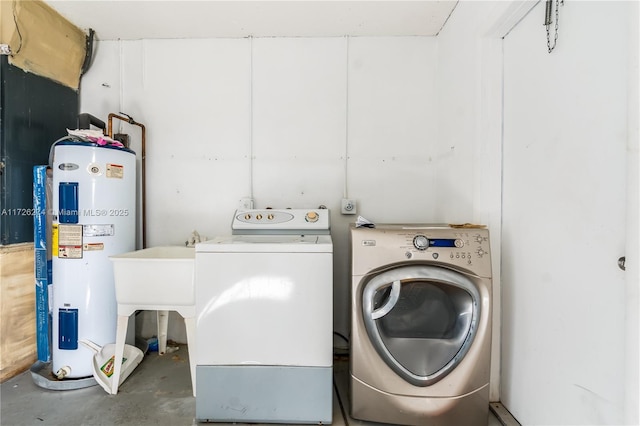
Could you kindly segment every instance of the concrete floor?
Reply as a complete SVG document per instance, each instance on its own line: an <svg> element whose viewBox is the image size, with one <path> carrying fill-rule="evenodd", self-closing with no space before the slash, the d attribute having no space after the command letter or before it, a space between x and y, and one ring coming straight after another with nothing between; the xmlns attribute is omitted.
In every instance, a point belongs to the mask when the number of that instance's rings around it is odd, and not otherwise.
<svg viewBox="0 0 640 426"><path fill-rule="evenodd" d="M195 425L195 399L192 395L187 346L181 345L179 351L159 357L156 352L148 353L138 367L120 387L118 395L109 395L98 385L82 389L60 391L43 389L35 385L30 371L23 373L3 383L0 387L0 424L4 426L65 425L128 425L181 426ZM338 357L334 366L335 386L333 409L333 426L373 426L378 424L365 422L350 418L348 403L348 359ZM504 424L490 411L487 426L497 426Z"/></svg>

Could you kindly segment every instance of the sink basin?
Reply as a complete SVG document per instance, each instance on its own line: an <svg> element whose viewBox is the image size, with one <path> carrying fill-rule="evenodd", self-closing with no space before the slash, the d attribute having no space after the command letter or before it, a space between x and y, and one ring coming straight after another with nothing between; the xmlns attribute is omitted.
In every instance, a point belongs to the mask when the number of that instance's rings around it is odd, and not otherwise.
<svg viewBox="0 0 640 426"><path fill-rule="evenodd" d="M158 309L165 306L195 305L194 276L194 263L195 251L193 247L175 246L163 246L143 249L118 255L110 256L113 266L115 282L116 298L118 304L156 305Z"/></svg>

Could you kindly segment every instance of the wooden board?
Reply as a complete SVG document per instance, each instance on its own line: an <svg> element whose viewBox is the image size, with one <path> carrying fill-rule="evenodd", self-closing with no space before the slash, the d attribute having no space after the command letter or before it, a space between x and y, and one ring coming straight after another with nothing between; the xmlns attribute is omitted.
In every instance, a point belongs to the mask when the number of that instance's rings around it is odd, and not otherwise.
<svg viewBox="0 0 640 426"><path fill-rule="evenodd" d="M36 360L35 294L34 259L34 251L32 243L0 246L0 383L28 369Z"/></svg>

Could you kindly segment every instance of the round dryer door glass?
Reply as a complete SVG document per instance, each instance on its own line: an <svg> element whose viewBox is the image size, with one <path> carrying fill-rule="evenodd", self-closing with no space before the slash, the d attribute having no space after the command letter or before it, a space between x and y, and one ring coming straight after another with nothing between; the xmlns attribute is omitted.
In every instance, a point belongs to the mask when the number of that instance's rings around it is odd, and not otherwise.
<svg viewBox="0 0 640 426"><path fill-rule="evenodd" d="M480 311L480 295L472 281L464 275L444 268L431 266L401 266L374 276L364 286L362 297L363 319L370 339L380 356L403 379L417 386L428 386L442 379L461 361L471 345L476 333Z"/></svg>

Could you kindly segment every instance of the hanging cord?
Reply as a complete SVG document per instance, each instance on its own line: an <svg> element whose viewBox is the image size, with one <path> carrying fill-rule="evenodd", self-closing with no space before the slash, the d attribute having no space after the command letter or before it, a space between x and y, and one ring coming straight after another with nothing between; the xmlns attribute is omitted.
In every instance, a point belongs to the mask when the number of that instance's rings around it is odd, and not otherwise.
<svg viewBox="0 0 640 426"><path fill-rule="evenodd" d="M13 56L19 53L22 47L23 43L23 38L18 25L17 13L16 10L17 0L12 1L12 11L15 27L19 37L19 44L18 48L15 53L10 54Z"/></svg>
<svg viewBox="0 0 640 426"><path fill-rule="evenodd" d="M555 49L557 42L558 37L559 19L559 9L560 5L564 5L564 0L556 0L555 9L555 33L553 43L553 45L551 45L550 27L552 22L552 18L551 18L553 7L553 0L547 0L546 3L545 22L547 41L548 52L551 53Z"/></svg>
<svg viewBox="0 0 640 426"><path fill-rule="evenodd" d="M349 62L350 38L347 34L346 39L346 67L345 71L346 75L346 84L345 107L345 140L344 163L344 182L343 197L346 198L348 197L348 173L349 151Z"/></svg>
<svg viewBox="0 0 640 426"><path fill-rule="evenodd" d="M249 115L250 119L249 128L249 167L250 181L249 196L252 201L254 197L254 39L252 34L249 37L250 62L249 95L249 109L250 107Z"/></svg>

